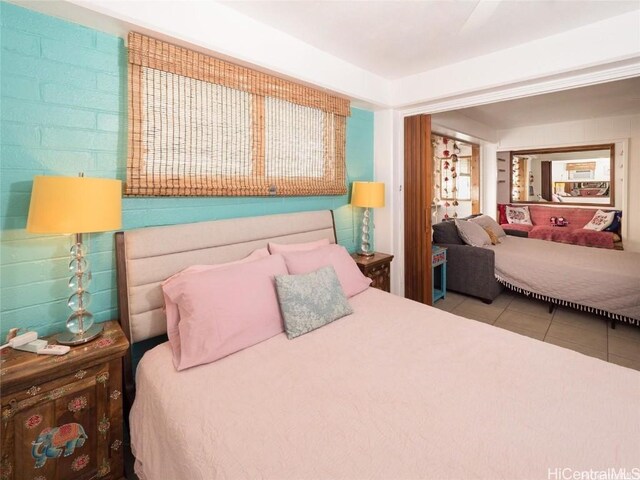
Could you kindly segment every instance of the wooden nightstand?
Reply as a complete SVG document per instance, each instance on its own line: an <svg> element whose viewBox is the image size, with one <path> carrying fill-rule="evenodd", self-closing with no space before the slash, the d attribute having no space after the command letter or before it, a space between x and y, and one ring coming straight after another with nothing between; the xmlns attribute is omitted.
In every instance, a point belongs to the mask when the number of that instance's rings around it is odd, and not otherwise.
<svg viewBox="0 0 640 480"><path fill-rule="evenodd" d="M128 342L116 320L103 323L105 329L103 335L86 345L73 347L68 354L61 356L39 355L8 348L2 351L0 373L2 428L1 440L0 479L27 479L120 479L124 478L123 453L123 413L122 358L128 347Z"/></svg>
<svg viewBox="0 0 640 480"><path fill-rule="evenodd" d="M352 257L364 275L372 279L373 281L371 286L390 293L390 264L394 257L388 254L376 252L373 256L369 257L361 256L357 254L353 254Z"/></svg>

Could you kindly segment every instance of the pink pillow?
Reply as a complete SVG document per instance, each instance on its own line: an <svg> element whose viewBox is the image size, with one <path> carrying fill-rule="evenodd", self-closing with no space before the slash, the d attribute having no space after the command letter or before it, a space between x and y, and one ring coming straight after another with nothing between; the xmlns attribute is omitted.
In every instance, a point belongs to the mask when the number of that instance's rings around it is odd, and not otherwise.
<svg viewBox="0 0 640 480"><path fill-rule="evenodd" d="M251 262L262 258L269 257L268 248L264 247L256 250L246 257L239 260L220 264L206 265L194 265L171 276L162 283L165 306L165 312L167 323L167 333L173 352L177 351L179 357L180 347L180 335L179 331L180 315L178 305L168 296L164 290L164 286L174 282L180 277L184 275L207 271L215 270L229 266Z"/></svg>
<svg viewBox="0 0 640 480"><path fill-rule="evenodd" d="M266 258L247 263L234 265L180 276L163 286L164 293L177 304L180 312L179 333L179 349L173 349L174 366L179 370L214 361L265 340L284 331L275 288L275 275L287 275L286 265L281 255L273 255Z"/></svg>
<svg viewBox="0 0 640 480"><path fill-rule="evenodd" d="M372 281L371 279L363 275L346 249L342 245L333 244L310 251L304 252L287 252L283 254L289 273L293 275L308 273L329 265L333 266L344 292L347 297L351 297L363 291L368 288Z"/></svg>
<svg viewBox="0 0 640 480"><path fill-rule="evenodd" d="M173 275L165 280L162 284L163 285L181 275L189 273L195 273L212 269L216 269L231 265L250 262L255 260L267 257L270 255L269 251L267 247L263 247L255 250L246 257L239 260L219 264L197 265L193 265Z"/></svg>
<svg viewBox="0 0 640 480"><path fill-rule="evenodd" d="M293 244L280 244L269 242L268 245L269 252L272 254L290 252L304 251L308 251L313 250L325 246L330 245L330 240L325 238L320 240L310 242Z"/></svg>

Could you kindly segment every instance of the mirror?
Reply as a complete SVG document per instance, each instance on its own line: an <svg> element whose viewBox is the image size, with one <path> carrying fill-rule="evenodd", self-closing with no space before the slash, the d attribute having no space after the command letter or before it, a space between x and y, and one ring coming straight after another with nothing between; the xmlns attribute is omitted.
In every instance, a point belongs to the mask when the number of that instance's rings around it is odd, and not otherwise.
<svg viewBox="0 0 640 480"><path fill-rule="evenodd" d="M542 202L587 205L614 206L614 144L519 151L511 151L511 166L510 187L512 203L531 203Z"/></svg>

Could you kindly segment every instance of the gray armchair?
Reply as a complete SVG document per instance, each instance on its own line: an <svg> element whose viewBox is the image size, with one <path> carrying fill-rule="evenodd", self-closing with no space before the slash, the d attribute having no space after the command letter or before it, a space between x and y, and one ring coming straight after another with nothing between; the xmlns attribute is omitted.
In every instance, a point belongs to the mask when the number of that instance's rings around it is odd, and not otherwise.
<svg viewBox="0 0 640 480"><path fill-rule="evenodd" d="M447 289L482 299L486 303L490 303L502 292L503 287L495 278L495 252L489 249L466 245L459 236L454 221L445 221L433 226L433 243L447 249Z"/></svg>

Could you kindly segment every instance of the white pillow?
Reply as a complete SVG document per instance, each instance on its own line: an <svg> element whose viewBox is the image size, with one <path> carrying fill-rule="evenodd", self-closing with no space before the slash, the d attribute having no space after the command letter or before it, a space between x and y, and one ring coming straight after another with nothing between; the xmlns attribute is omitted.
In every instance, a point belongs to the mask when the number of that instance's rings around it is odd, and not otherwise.
<svg viewBox="0 0 640 480"><path fill-rule="evenodd" d="M506 237L506 233L498 223L494 219L487 215L484 214L477 217L471 218L470 221L475 223L481 226L481 227L490 229L498 238L502 237Z"/></svg>
<svg viewBox="0 0 640 480"><path fill-rule="evenodd" d="M509 224L517 224L532 225L528 206L518 207L514 207L507 205L506 208L506 214L507 220Z"/></svg>
<svg viewBox="0 0 640 480"><path fill-rule="evenodd" d="M597 231L602 231L613 223L616 211L606 212L598 209L593 218L582 228Z"/></svg>
<svg viewBox="0 0 640 480"><path fill-rule="evenodd" d="M490 237L483 228L479 224L468 221L460 220L455 219L455 222L459 235L466 244L472 246L480 247L492 244Z"/></svg>

